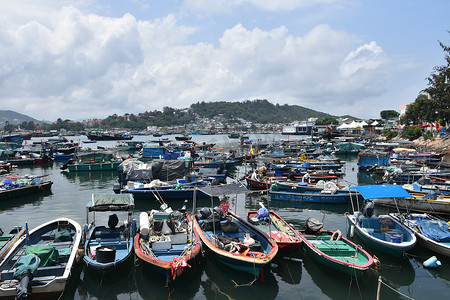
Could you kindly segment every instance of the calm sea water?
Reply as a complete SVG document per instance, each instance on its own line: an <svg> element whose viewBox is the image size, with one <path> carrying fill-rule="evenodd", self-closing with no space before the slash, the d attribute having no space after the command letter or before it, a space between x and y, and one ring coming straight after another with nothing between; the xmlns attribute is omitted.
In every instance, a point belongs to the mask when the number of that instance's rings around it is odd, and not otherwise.
<svg viewBox="0 0 450 300"><path fill-rule="evenodd" d="M437 256L443 264L439 269L424 269L422 262L435 254L419 246L415 247L406 258L392 258L369 248L355 237L354 241L379 258L382 268L355 280L323 267L310 259L301 251L291 257L277 258L264 275L264 282L254 281L254 276L229 269L207 255L185 275L166 288L164 279L140 265L138 261L118 273L103 277L86 270L83 264L76 266L66 290L60 299L320 299L375 299L379 275L388 286L381 285L381 299L407 299L398 292L415 299L425 299L431 296L437 299L447 299L450 288L450 261L443 257ZM60 163L52 163L47 165L32 167L21 166L12 173L24 176L25 174L44 175L47 180L53 181L52 191L48 194L8 200L0 203L0 227L5 231L16 225L23 226L27 221L30 229L46 221L62 216L72 218L82 225L86 223L86 212L85 207L92 193L113 193L112 187L117 177L116 172L64 173L60 171ZM349 231L344 214L353 210L349 205L292 205L286 206L279 203L268 203L269 196L258 193L244 195L230 196L231 208L244 217L246 210L259 208L258 202L263 201L289 222L300 228L309 216L323 221L325 229ZM357 173L356 158L347 158L344 181L353 185L360 183L370 183L374 179ZM237 140L230 140L226 135L204 136L192 136L195 142L214 142L219 147L225 148L238 147ZM136 201L135 217L142 211L158 208L156 201ZM269 142L289 137L278 135L250 135L250 138L259 138ZM84 147L114 146L115 142L99 142L94 144L84 144ZM148 141L156 138L150 136L136 136L133 140ZM211 205L211 200L207 199L196 203L198 207ZM182 201L168 203L175 209L182 206ZM68 137L76 141L86 141L86 136ZM247 168L241 167L236 171L243 175ZM97 218L98 222L106 221L107 216ZM376 213L388 212L377 208ZM32 141L41 141L34 137Z"/></svg>

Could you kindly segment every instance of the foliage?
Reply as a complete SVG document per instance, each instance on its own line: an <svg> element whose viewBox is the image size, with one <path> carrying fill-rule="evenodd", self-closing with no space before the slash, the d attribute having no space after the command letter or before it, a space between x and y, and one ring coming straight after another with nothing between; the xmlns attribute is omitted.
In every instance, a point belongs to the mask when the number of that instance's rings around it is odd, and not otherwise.
<svg viewBox="0 0 450 300"><path fill-rule="evenodd" d="M327 118L318 119L315 121L315 125L328 125L339 124L338 120L335 118L331 117L327 117Z"/></svg>
<svg viewBox="0 0 450 300"><path fill-rule="evenodd" d="M428 88L422 90L427 93L430 97L433 109L435 109L435 119L429 121L437 121L438 119L442 119L443 125L449 121L450 115L450 47L445 45L439 41L441 47L445 53L445 58L447 65L437 66L433 68L434 72L428 78Z"/></svg>
<svg viewBox="0 0 450 300"><path fill-rule="evenodd" d="M435 105L435 102L430 99L425 95L421 93L416 99L413 103L409 104L407 108L404 116L402 116L401 121L402 124L420 124L423 122L434 122L437 117Z"/></svg>
<svg viewBox="0 0 450 300"><path fill-rule="evenodd" d="M416 139L422 136L423 132L423 131L420 127L414 126L408 126L404 128L401 134L402 137L406 138L411 141Z"/></svg>
<svg viewBox="0 0 450 300"><path fill-rule="evenodd" d="M284 123L306 120L311 117L324 118L331 117L331 115L295 105L281 105L277 104L275 105L266 100L247 100L242 102L230 102L222 101L205 103L207 102L199 102L191 105L190 109L200 117L212 119L220 116L223 118L233 120L237 120L241 119L255 123L267 124Z"/></svg>
<svg viewBox="0 0 450 300"><path fill-rule="evenodd" d="M387 119L396 119L400 115L397 111L393 110L384 110L380 112L380 116L381 118L386 120Z"/></svg>
<svg viewBox="0 0 450 300"><path fill-rule="evenodd" d="M382 133L383 135L384 136L389 140L397 136L399 132L387 129L384 129Z"/></svg>

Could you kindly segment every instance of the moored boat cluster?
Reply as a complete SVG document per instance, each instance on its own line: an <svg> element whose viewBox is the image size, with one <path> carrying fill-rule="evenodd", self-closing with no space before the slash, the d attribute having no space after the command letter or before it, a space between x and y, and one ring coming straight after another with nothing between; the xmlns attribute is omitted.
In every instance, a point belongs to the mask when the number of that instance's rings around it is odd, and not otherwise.
<svg viewBox="0 0 450 300"><path fill-rule="evenodd" d="M165 277L168 284L189 272L192 267L201 262L200 257L213 257L227 267L246 272L258 278L264 278L264 271L275 257L302 251L319 263L317 267L331 268L350 276L359 276L374 269L378 259L371 254L374 249L396 257L402 256L414 247L417 241L424 244L439 257L450 257L450 233L445 219L449 214L450 171L446 171L442 154L421 152L404 143L394 144L372 142L356 143L357 150L347 141L306 140L265 142L258 139L243 139L238 146L225 150L216 148L214 144L198 143L186 139L178 143L166 140L142 142L126 146L123 140L112 149L81 150L79 144L66 140L54 143L69 143L59 148L73 149L60 154L63 172L117 172L117 181L113 188L114 194L93 193L86 206L87 213L105 213L109 215L107 225L90 219L82 226L69 218L60 218L46 222L31 230L26 225L4 236L0 260L0 297L62 293L70 275L70 270L77 261L83 261L86 267L104 275L133 265L132 257L136 255L138 262ZM351 204L353 212L345 214L350 230L348 237L338 230L332 230L325 224L313 218L305 220L305 228L296 228L281 218L278 213L262 203L260 209L247 211L246 215L239 215L230 209L229 195L266 192L272 202L282 202L288 206L295 203L321 203L325 205ZM52 181L46 182L44 176L29 177L11 173L12 167L3 175L0 191L2 199L21 197L27 193L41 193L50 190ZM341 179L346 170L342 152L358 157L359 172L380 178L375 184L353 185ZM141 212L136 220L133 213L136 201L155 201L160 209ZM398 214L375 215L372 208L378 205L398 207ZM210 197L217 205L197 208L196 200ZM173 207L170 202L175 199L185 200L184 207ZM50 145L50 141L41 141L39 150ZM353 236L358 236L364 244L352 242ZM31 270L25 277L21 272L21 267ZM15 162L6 160L4 164L10 168ZM134 149L121 156L126 147ZM245 174L239 174L236 168L245 169Z"/></svg>

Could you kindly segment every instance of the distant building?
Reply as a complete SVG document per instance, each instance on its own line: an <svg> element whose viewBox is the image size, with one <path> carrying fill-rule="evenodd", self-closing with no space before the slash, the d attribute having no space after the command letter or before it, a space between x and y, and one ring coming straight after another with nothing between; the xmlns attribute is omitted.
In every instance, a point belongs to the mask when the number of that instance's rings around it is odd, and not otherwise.
<svg viewBox="0 0 450 300"><path fill-rule="evenodd" d="M400 113L400 115L404 115L406 112L406 110L408 106L408 105L412 104L409 102L407 103L400 103L399 107Z"/></svg>
<svg viewBox="0 0 450 300"><path fill-rule="evenodd" d="M282 132L283 135L311 135L313 126L313 124L314 123L305 121L300 123L288 126L283 127Z"/></svg>

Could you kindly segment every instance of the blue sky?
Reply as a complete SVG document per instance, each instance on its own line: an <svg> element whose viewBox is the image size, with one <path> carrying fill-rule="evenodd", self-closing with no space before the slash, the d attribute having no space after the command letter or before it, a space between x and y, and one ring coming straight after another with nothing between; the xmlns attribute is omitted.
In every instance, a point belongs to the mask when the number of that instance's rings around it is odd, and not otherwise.
<svg viewBox="0 0 450 300"><path fill-rule="evenodd" d="M194 0L160 1L130 0L79 1L42 0L16 1L0 0L0 110L10 109L41 120L105 118L109 115L161 110L165 107L185 108L199 101L235 101L265 99L273 103L298 105L336 115L348 114L362 118L378 118L381 110L399 110L400 103L412 102L427 85L426 79L437 65L446 63L438 40L450 46L449 1L319 0Z"/></svg>

